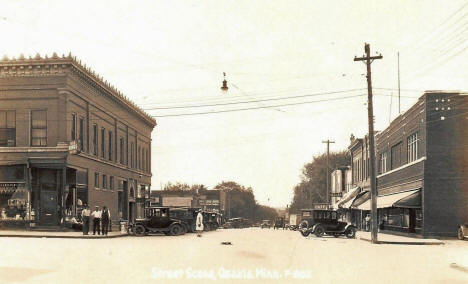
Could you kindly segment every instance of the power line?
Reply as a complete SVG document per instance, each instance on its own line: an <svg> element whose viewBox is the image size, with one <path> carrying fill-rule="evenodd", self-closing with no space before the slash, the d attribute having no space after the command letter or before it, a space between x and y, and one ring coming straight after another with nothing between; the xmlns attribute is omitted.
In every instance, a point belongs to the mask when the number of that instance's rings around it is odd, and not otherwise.
<svg viewBox="0 0 468 284"><path fill-rule="evenodd" d="M170 117L186 116L201 115L210 114L223 113L232 112L243 111L261 109L265 109L279 107L291 106L309 104L321 102L332 101L341 100L345 99L366 96L363 94L359 95L347 96L346 97L327 99L319 100L304 102L292 103L276 105L267 106L249 107L250 108L233 109L229 110L213 111L206 112L190 113L173 114L167 115L157 115L151 116L155 118Z"/></svg>
<svg viewBox="0 0 468 284"><path fill-rule="evenodd" d="M176 109L191 108L210 107L217 106L232 105L252 103L256 103L270 101L293 99L308 97L335 94L350 92L361 91L365 88L361 88L359 89L353 89L337 91L326 92L310 94L308 95L302 95L285 97L265 99L259 99L255 100L255 99L247 101L233 102L222 103L210 104L201 105L183 106L162 107L148 108L143 109L145 110L159 110Z"/></svg>

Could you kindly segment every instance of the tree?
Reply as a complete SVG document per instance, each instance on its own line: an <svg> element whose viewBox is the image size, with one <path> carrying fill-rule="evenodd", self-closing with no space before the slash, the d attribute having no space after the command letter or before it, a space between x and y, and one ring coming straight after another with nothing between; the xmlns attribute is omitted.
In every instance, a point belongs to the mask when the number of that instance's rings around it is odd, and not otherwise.
<svg viewBox="0 0 468 284"><path fill-rule="evenodd" d="M327 161L327 155L324 153L313 157L312 162L305 164L302 170L301 182L294 187L294 192L293 201L291 205L290 212L298 213L299 210L305 208L311 208L314 203L326 203L326 195ZM334 169L343 166L350 166L350 158L347 151L341 151L339 152L331 152L329 158L330 173Z"/></svg>

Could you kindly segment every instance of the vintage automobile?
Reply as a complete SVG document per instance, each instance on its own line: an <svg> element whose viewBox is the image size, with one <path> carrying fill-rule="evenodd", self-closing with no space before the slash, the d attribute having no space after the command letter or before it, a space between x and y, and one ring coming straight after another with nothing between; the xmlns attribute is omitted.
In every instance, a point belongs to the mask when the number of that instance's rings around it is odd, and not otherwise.
<svg viewBox="0 0 468 284"><path fill-rule="evenodd" d="M339 220L340 215L338 211L328 210L304 209L302 212L302 221L299 226L299 230L301 234L305 237L312 233L319 237L325 236L325 234L334 236L335 237L339 237L340 235L344 235L348 238L355 238L356 234L356 227L353 225Z"/></svg>
<svg viewBox="0 0 468 284"><path fill-rule="evenodd" d="M276 217L274 224L274 229L278 229L281 228L285 229L285 221L283 217Z"/></svg>
<svg viewBox="0 0 468 284"><path fill-rule="evenodd" d="M263 220L260 227L263 229L264 228L271 228L270 220Z"/></svg>
<svg viewBox="0 0 468 284"><path fill-rule="evenodd" d="M170 217L170 207L150 207L145 209L145 218L140 219L136 219L134 223L128 225L128 230L129 234L133 234L137 236L143 236L148 234L157 233L163 233L167 235L180 235L185 234L185 229L186 225L181 220L175 219Z"/></svg>
<svg viewBox="0 0 468 284"><path fill-rule="evenodd" d="M180 220L184 226L184 230L187 232L195 232L196 224L196 217L200 208L182 207L180 208L170 208L169 217L175 219Z"/></svg>
<svg viewBox="0 0 468 284"><path fill-rule="evenodd" d="M458 229L458 239L463 240L467 240L468 238L468 223L467 223L460 225Z"/></svg>

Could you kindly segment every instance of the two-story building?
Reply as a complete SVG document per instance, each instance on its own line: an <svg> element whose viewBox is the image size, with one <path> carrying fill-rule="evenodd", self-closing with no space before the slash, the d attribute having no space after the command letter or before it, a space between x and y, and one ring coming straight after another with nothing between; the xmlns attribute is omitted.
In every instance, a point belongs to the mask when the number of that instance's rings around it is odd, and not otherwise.
<svg viewBox="0 0 468 284"><path fill-rule="evenodd" d="M107 206L110 210L112 220L132 220L144 205L145 196L149 198L149 190L151 183L151 133L156 124L155 120L101 78L70 55L60 57L55 54L50 58L42 58L38 55L34 58L3 59L0 63L0 224L31 227L43 225L50 226L63 225L70 218L77 217L85 204L91 206Z"/></svg>
<svg viewBox="0 0 468 284"><path fill-rule="evenodd" d="M468 97L456 92L426 91L410 109L393 120L389 127L376 135L377 175L378 194L377 201L380 229L418 234L424 237L433 236L455 236L457 225L468 220L468 116L466 111L468 107ZM370 202L368 201L357 207L364 210L370 209Z"/></svg>

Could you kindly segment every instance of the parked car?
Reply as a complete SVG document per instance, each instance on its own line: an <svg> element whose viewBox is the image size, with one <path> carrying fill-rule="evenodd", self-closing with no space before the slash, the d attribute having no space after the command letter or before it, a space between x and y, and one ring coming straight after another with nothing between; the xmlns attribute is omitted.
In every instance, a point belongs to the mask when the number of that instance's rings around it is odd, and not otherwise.
<svg viewBox="0 0 468 284"><path fill-rule="evenodd" d="M181 221L184 226L185 231L188 232L195 232L196 222L196 217L200 209L198 208L187 208L183 207L181 208L170 208L169 214L170 218L176 219Z"/></svg>
<svg viewBox="0 0 468 284"><path fill-rule="evenodd" d="M167 235L178 235L185 234L185 230L186 226L181 220L175 219L170 217L170 207L151 207L145 209L145 218L138 219L137 218L133 224L129 224L128 228L128 232L137 236L142 236L153 233L163 233Z"/></svg>
<svg viewBox="0 0 468 284"><path fill-rule="evenodd" d="M353 225L343 221L339 221L339 212L331 210L321 210L304 209L302 212L302 221L299 226L299 230L304 237L306 237L313 232L317 237L321 237L327 234L336 237L343 235L349 238L355 238L356 234L356 227Z"/></svg>
<svg viewBox="0 0 468 284"><path fill-rule="evenodd" d="M278 229L281 228L285 229L285 221L283 217L276 217L274 224L274 229Z"/></svg>
<svg viewBox="0 0 468 284"><path fill-rule="evenodd" d="M463 240L464 240L468 239L468 223L467 223L460 225L458 229L458 239Z"/></svg>
<svg viewBox="0 0 468 284"><path fill-rule="evenodd" d="M271 228L270 220L263 220L260 227L263 229L264 228Z"/></svg>

